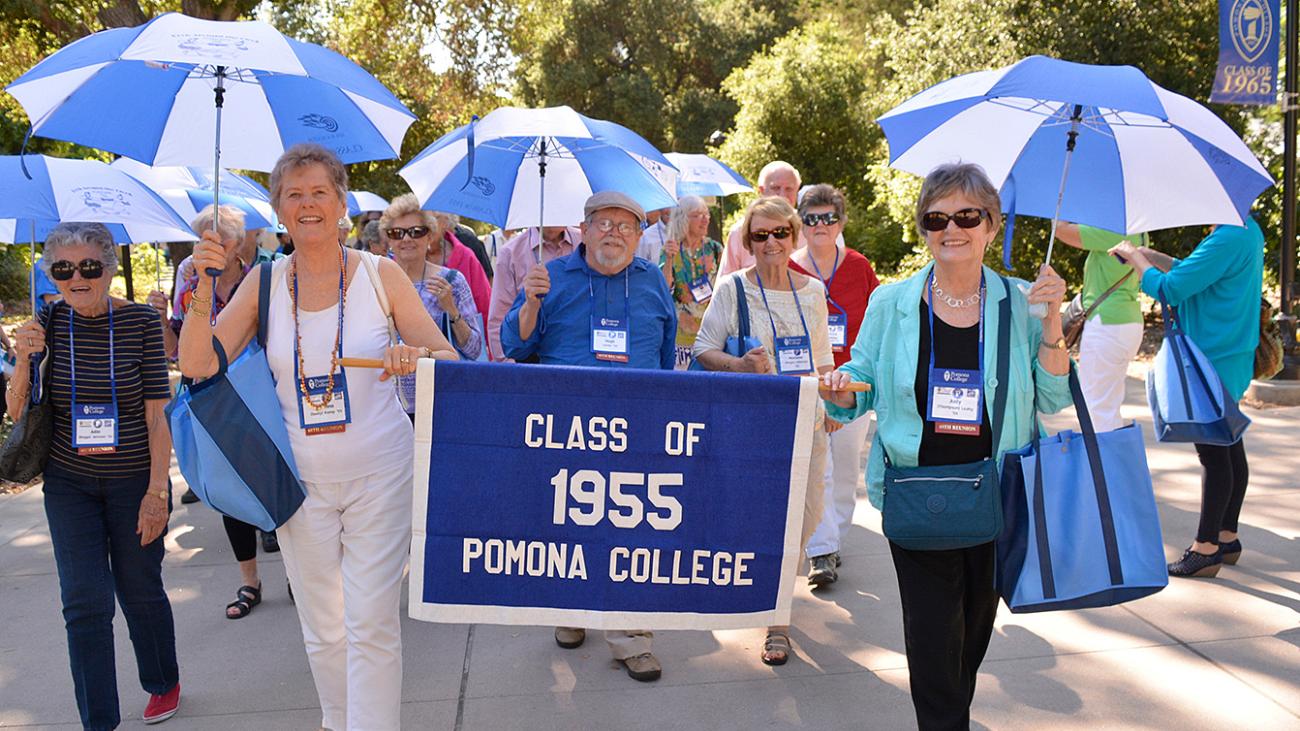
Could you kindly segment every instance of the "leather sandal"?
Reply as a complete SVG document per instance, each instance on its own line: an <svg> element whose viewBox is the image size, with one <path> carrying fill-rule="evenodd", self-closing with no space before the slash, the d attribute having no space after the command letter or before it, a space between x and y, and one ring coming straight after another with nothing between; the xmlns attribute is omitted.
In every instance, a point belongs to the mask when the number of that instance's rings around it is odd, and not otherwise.
<svg viewBox="0 0 1300 731"><path fill-rule="evenodd" d="M251 613L254 607L261 603L262 599L261 581L256 587L245 585L238 588L236 600L229 603L226 607L226 619L240 619ZM236 610L234 614L230 613L231 608Z"/></svg>
<svg viewBox="0 0 1300 731"><path fill-rule="evenodd" d="M761 657L763 663L772 666L784 665L788 660L791 650L790 640L788 634L780 631L769 631L766 637Z"/></svg>

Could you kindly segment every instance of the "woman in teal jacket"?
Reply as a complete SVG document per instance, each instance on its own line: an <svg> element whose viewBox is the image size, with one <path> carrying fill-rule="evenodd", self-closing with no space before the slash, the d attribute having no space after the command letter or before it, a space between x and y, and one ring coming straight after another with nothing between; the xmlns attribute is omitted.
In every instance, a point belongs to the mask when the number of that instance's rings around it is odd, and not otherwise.
<svg viewBox="0 0 1300 731"><path fill-rule="evenodd" d="M1259 341L1259 300L1262 289L1264 237L1257 223L1247 215L1244 226L1216 226L1185 260L1178 260L1150 249L1121 244L1110 251L1131 263L1139 275L1143 291L1178 308L1178 316L1188 336L1210 360L1232 400L1240 400L1253 377L1254 353ZM1238 535L1238 521L1249 477L1244 438L1231 446L1194 444L1203 468L1201 512L1196 539L1180 560L1169 564L1169 575L1213 577L1224 563L1236 564L1243 550Z"/></svg>
<svg viewBox="0 0 1300 731"><path fill-rule="evenodd" d="M845 424L874 408L878 425L865 478L872 506L884 509L885 451L896 468L974 463L1022 447L1033 438L1036 392L1039 409L1052 414L1070 403L1068 380L1069 359L1062 336L1060 306L1066 290L1064 281L1046 266L1027 295L981 264L986 249L1001 224L999 193L978 165L958 164L939 166L926 177L917 207L917 223L935 260L912 278L876 289L848 363L824 377L829 416ZM959 550L908 550L891 541L890 546L900 591L912 697L921 730L967 728L977 672L991 636L998 598L994 585L994 542ZM996 364L1000 329L999 310L1006 297L1011 297L1009 382L998 383ZM1007 396L999 443L993 444L990 410L1003 388ZM936 374L955 371L982 387L982 403L975 388L947 388ZM857 394L840 391L849 380L871 384L869 392ZM1049 313L1044 321L1029 316L1029 303L1044 303Z"/></svg>

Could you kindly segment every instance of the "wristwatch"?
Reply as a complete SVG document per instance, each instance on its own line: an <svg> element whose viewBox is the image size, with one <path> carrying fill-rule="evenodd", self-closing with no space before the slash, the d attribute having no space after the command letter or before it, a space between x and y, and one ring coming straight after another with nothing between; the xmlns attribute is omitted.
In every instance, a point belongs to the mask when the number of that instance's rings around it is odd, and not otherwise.
<svg viewBox="0 0 1300 731"><path fill-rule="evenodd" d="M1062 336L1057 338L1054 342L1049 343L1046 341L1042 341L1042 346L1055 350L1063 351L1067 350L1067 343L1064 337Z"/></svg>

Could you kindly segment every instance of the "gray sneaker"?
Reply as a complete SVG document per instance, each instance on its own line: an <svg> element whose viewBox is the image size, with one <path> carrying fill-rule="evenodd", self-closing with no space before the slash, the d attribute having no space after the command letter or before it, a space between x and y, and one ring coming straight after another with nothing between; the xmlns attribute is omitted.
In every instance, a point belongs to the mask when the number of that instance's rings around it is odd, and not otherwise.
<svg viewBox="0 0 1300 731"><path fill-rule="evenodd" d="M585 640L585 629L581 628L557 627L554 632L555 642L561 647L567 649L573 649L581 646Z"/></svg>
<svg viewBox="0 0 1300 731"><path fill-rule="evenodd" d="M639 655L621 660L626 667L628 675L635 680L645 682L657 680L661 677L661 665L652 653L647 652Z"/></svg>
<svg viewBox="0 0 1300 731"><path fill-rule="evenodd" d="M808 580L810 586L819 587L831 584L837 581L837 568L840 563L838 552L825 555L810 558L810 568Z"/></svg>

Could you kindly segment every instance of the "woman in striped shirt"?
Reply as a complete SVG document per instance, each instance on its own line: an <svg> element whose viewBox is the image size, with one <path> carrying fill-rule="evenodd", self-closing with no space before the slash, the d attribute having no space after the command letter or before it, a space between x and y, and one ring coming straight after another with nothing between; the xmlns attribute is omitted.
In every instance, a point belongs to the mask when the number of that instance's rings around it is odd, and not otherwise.
<svg viewBox="0 0 1300 731"><path fill-rule="evenodd" d="M45 349L47 327L51 331L47 387L54 411L54 434L44 476L44 501L59 578L77 703L84 728L115 728L120 721L112 624L115 592L128 625L142 685L151 696L142 718L151 723L169 718L178 708L180 692L172 611L162 581L163 540L171 507L169 472L171 442L164 410L170 396L160 319L154 308L111 297L107 292L118 262L112 236L102 224L66 223L55 227L46 240L43 264L64 298L17 331L18 367L6 396L9 410L18 417L27 405L31 384L30 356Z"/></svg>

